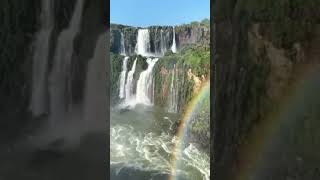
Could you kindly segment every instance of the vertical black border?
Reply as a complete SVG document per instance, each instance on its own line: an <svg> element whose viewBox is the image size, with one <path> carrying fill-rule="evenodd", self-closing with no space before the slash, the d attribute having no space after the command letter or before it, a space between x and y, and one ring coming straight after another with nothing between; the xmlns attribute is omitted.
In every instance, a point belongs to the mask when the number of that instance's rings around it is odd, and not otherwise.
<svg viewBox="0 0 320 180"><path fill-rule="evenodd" d="M108 90L106 91L107 97L107 108L106 113L107 111L106 124L106 140L107 144L106 151L106 157L105 161L106 167L106 179L110 179L110 83L111 85L110 80L110 0L104 0L104 16L106 27L107 36L106 43L106 73L107 79L106 77L107 83L106 82L107 86L106 88Z"/></svg>
<svg viewBox="0 0 320 180"><path fill-rule="evenodd" d="M214 172L214 165L215 161L214 150L214 143L215 135L214 137L215 127L215 99L214 97L215 93L215 79L216 75L215 60L216 51L215 50L216 45L216 41L215 39L216 35L214 19L214 10L216 2L216 0L210 0L210 70L210 99L210 179L215 179Z"/></svg>

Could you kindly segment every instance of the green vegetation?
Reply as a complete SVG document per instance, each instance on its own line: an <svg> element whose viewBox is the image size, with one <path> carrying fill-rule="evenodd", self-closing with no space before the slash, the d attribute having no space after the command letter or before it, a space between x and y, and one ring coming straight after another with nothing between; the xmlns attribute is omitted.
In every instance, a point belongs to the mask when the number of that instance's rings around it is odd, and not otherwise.
<svg viewBox="0 0 320 180"><path fill-rule="evenodd" d="M155 76L155 96L157 104L164 106L166 105L168 96L167 95L172 77L172 70L176 65L176 77L178 81L179 91L180 96L178 104L181 105L179 112L183 112L184 108L186 108L182 106L186 106L193 96L193 90L195 83L192 79L189 79L187 73L190 68L193 74L200 78L203 75L208 78L210 75L210 50L206 46L195 45L186 47L175 54L170 51L166 53L164 57L162 57L156 65L154 70Z"/></svg>
<svg viewBox="0 0 320 180"><path fill-rule="evenodd" d="M119 87L119 78L121 71L123 56L110 52L110 56L111 64L110 62L111 67L110 80L111 98L111 102L115 102L118 96L114 96L118 93Z"/></svg>
<svg viewBox="0 0 320 180"><path fill-rule="evenodd" d="M191 125L191 129L193 133L198 134L201 136L208 138L209 141L210 137L210 97L209 97L205 99L201 108L200 109L199 114L195 117L194 121L192 121Z"/></svg>
<svg viewBox="0 0 320 180"><path fill-rule="evenodd" d="M198 45L196 46L190 46L186 47L180 51L176 54L172 53L171 51L166 53L164 57L162 57L159 64L164 66L165 67L173 67L173 64L176 63L180 64L186 67L187 68L191 68L193 73L197 76L199 77L202 75L204 75L208 77L210 72L210 51L209 47L207 47Z"/></svg>

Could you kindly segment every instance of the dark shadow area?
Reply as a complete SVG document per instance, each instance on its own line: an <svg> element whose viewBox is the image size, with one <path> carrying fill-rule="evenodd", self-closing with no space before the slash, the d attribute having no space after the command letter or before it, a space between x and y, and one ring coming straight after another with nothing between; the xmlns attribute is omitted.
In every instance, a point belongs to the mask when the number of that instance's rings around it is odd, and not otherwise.
<svg viewBox="0 0 320 180"><path fill-rule="evenodd" d="M258 1L229 0L225 1L216 1L214 20L216 27L216 49L217 55L214 66L216 70L214 79L215 89L214 96L216 100L214 107L215 118L214 123L214 179L222 179L226 180L237 179L255 179L259 180L274 179L319 179L319 131L320 127L319 122L319 78L319 44L320 40L319 21L320 16L315 7L319 7L320 1L302 1L298 0L280 1Z"/></svg>

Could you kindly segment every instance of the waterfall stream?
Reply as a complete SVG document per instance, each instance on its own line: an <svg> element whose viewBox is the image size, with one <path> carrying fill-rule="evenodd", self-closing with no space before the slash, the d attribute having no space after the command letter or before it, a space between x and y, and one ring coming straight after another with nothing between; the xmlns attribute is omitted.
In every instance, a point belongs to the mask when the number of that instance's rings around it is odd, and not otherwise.
<svg viewBox="0 0 320 180"><path fill-rule="evenodd" d="M136 58L131 69L128 73L127 81L125 87L125 93L126 101L130 101L133 97L133 80L136 67L137 59L138 58Z"/></svg>
<svg viewBox="0 0 320 180"><path fill-rule="evenodd" d="M36 37L35 44L35 50L33 60L32 92L31 103L31 109L34 116L38 116L45 113L48 113L47 96L47 76L48 66L49 42L54 23L53 10L53 0L42 0L41 24L41 29L38 33Z"/></svg>
<svg viewBox="0 0 320 180"><path fill-rule="evenodd" d="M136 54L138 54L144 56L151 56L150 49L151 48L150 43L150 38L149 29L139 29L138 32L136 48Z"/></svg>
<svg viewBox="0 0 320 180"><path fill-rule="evenodd" d="M124 56L126 55L125 44L124 39L124 35L121 31L121 41L120 39L121 43L120 41L121 46L121 50L120 54Z"/></svg>
<svg viewBox="0 0 320 180"><path fill-rule="evenodd" d="M174 64L174 68L172 70L171 74L171 79L169 95L168 100L168 112L175 113L179 112L178 111L178 105L177 101L178 97L178 87L177 77L178 77L176 73L176 67Z"/></svg>
<svg viewBox="0 0 320 180"><path fill-rule="evenodd" d="M176 53L177 52L176 45L175 31L175 29L173 26L173 43L171 49L173 53Z"/></svg>
<svg viewBox="0 0 320 180"><path fill-rule="evenodd" d="M119 94L120 99L125 98L125 87L126 89L125 85L126 81L127 68L127 64L129 57L125 56L123 60L122 71L120 75L120 79Z"/></svg>
<svg viewBox="0 0 320 180"><path fill-rule="evenodd" d="M107 116L106 107L106 102L104 98L106 94L106 89L105 85L106 79L106 59L105 55L106 47L107 33L102 33L97 40L96 47L95 46L94 56L88 61L88 65L87 69L85 90L84 99L84 108L83 113L84 111L85 124L96 124L100 128L104 131L104 127L100 124L104 124L105 118Z"/></svg>
<svg viewBox="0 0 320 180"><path fill-rule="evenodd" d="M145 71L141 72L139 79L137 83L136 102L139 104L152 105L153 93L153 78L152 71L154 66L158 60L158 58L147 58L146 62L148 63L148 67Z"/></svg>
<svg viewBox="0 0 320 180"><path fill-rule="evenodd" d="M55 121L62 118L68 110L70 104L67 98L72 97L71 92L71 78L70 69L71 61L73 53L74 45L74 40L76 36L80 30L81 20L84 1L82 0L78 0L76 3L75 9L73 14L68 28L61 32L59 37L57 43L56 49L54 57L52 70L50 74L49 81L50 105L50 114L54 117L50 117Z"/></svg>

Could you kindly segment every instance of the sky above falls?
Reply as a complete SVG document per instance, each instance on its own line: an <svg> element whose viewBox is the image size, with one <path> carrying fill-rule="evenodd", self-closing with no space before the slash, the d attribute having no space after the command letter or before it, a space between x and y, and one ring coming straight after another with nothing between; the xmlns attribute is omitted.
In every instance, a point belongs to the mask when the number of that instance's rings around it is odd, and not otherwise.
<svg viewBox="0 0 320 180"><path fill-rule="evenodd" d="M121 24L135 26L144 27L152 25L177 25L185 23L189 23L193 21L199 21L210 17L210 0L110 0L110 13L111 23Z"/></svg>

